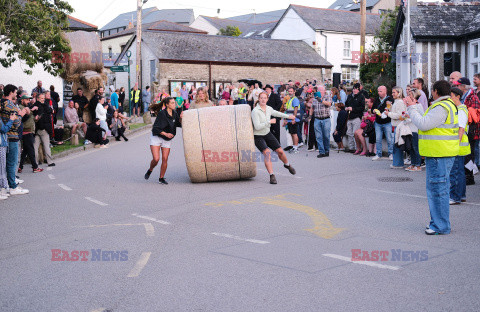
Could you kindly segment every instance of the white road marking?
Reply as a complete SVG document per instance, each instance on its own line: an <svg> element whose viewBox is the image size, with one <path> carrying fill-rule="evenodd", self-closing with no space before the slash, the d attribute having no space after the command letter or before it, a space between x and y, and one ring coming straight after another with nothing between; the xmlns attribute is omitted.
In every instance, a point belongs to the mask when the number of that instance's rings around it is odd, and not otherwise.
<svg viewBox="0 0 480 312"><path fill-rule="evenodd" d="M52 180L56 179L54 178L56 177L52 174L48 174L48 177Z"/></svg>
<svg viewBox="0 0 480 312"><path fill-rule="evenodd" d="M369 191L380 192L389 194L400 195L410 197L426 199L428 198L425 196L415 195L403 193L389 191L381 190L375 190L369 189ZM480 206L480 204L476 203L462 202L461 205L469 205Z"/></svg>
<svg viewBox="0 0 480 312"><path fill-rule="evenodd" d="M304 178L299 176L289 174L277 173L273 173L277 176L283 176L293 178L300 179ZM267 170L263 169L257 169L260 171L267 172Z"/></svg>
<svg viewBox="0 0 480 312"><path fill-rule="evenodd" d="M103 312L108 309L104 308L99 308L91 311L92 312Z"/></svg>
<svg viewBox="0 0 480 312"><path fill-rule="evenodd" d="M140 258L137 262L134 267L127 276L128 277L138 277L142 270L145 266L150 258L151 252L143 252L140 257Z"/></svg>
<svg viewBox="0 0 480 312"><path fill-rule="evenodd" d="M69 187L63 184L58 184L58 186L67 191L72 191L72 188Z"/></svg>
<svg viewBox="0 0 480 312"><path fill-rule="evenodd" d="M155 232L153 225L150 223L146 223L142 224L144 225L146 232L147 236L153 237Z"/></svg>
<svg viewBox="0 0 480 312"><path fill-rule="evenodd" d="M228 234L220 233L214 233L216 232L210 234L215 235L221 237L230 238L236 240L248 242L259 244L268 244L271 242L252 239L247 239L232 235Z"/></svg>
<svg viewBox="0 0 480 312"><path fill-rule="evenodd" d="M52 171L52 167L48 167L47 166L46 171Z"/></svg>
<svg viewBox="0 0 480 312"><path fill-rule="evenodd" d="M392 266L380 264L375 262L365 261L355 261L348 257L332 254L323 254L323 256L324 256L353 263L356 264L366 265L383 269L398 270L401 268L397 266Z"/></svg>
<svg viewBox="0 0 480 312"><path fill-rule="evenodd" d="M171 223L166 221L156 219L152 217L147 216L139 215L135 213L133 213L132 216L136 216L136 217L144 219L158 223L166 225L168 225Z"/></svg>
<svg viewBox="0 0 480 312"><path fill-rule="evenodd" d="M90 197L86 197L84 198L92 202L101 206L108 206L108 204L102 202L97 200Z"/></svg>

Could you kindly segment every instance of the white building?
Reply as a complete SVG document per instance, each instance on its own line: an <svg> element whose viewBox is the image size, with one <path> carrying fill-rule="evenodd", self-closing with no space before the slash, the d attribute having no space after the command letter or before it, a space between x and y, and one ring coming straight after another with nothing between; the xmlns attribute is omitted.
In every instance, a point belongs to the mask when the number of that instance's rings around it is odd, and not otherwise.
<svg viewBox="0 0 480 312"><path fill-rule="evenodd" d="M350 81L359 79L358 62L360 47L360 14L355 12L308 7L297 5L290 5L271 32L270 37L274 39L302 40L316 49L318 53L334 66L330 72L325 72L326 78L332 78L332 73L341 73L341 80ZM372 44L374 35L381 23L380 15L367 12L366 43L366 49Z"/></svg>
<svg viewBox="0 0 480 312"><path fill-rule="evenodd" d="M423 78L429 89L436 80L447 79L451 71L459 71L472 81L474 73L480 73L480 4L476 2L459 4L453 3L421 3L417 4L411 0L410 17L410 59L408 54L407 27L407 12L405 8L399 11L393 45L396 49L397 85L404 87L416 78ZM445 62L444 54L453 52L457 55L458 63L454 61L451 70L448 70L449 64Z"/></svg>

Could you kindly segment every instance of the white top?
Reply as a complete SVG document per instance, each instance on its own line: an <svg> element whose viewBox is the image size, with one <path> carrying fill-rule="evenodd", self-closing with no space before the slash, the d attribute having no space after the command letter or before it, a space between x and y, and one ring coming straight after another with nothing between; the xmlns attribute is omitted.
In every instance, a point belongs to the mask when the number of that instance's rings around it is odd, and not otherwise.
<svg viewBox="0 0 480 312"><path fill-rule="evenodd" d="M468 116L464 111L459 109L458 111L458 115L459 127L465 129L468 122Z"/></svg>
<svg viewBox="0 0 480 312"><path fill-rule="evenodd" d="M258 89L254 89L253 92L253 97L252 95L254 102L255 103L256 103L258 99L260 93L263 92L264 92L264 90L260 88L256 88Z"/></svg>
<svg viewBox="0 0 480 312"><path fill-rule="evenodd" d="M403 100L401 99L396 99L393 104L391 108L391 110L388 114L388 115L391 119L392 126L396 127L397 126L401 123L400 117L402 116L402 112L406 112L407 108Z"/></svg>
<svg viewBox="0 0 480 312"><path fill-rule="evenodd" d="M275 110L271 107L267 105L264 112L259 104L257 104L251 113L253 125L253 131L254 135L258 135L262 136L267 135L270 131L271 124L270 121L272 117L287 118L289 115L279 112Z"/></svg>
<svg viewBox="0 0 480 312"><path fill-rule="evenodd" d="M96 109L96 118L100 118L98 119L105 121L106 119L107 110L104 108L102 104L98 103Z"/></svg>

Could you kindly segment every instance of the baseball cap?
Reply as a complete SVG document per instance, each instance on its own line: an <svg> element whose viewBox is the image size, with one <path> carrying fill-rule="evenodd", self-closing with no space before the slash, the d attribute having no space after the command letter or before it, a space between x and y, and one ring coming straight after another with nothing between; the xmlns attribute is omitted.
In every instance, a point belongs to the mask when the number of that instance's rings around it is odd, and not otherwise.
<svg viewBox="0 0 480 312"><path fill-rule="evenodd" d="M455 87L451 89L451 93L453 93L461 97L463 94L463 92L458 88Z"/></svg>
<svg viewBox="0 0 480 312"><path fill-rule="evenodd" d="M25 99L31 99L33 98L27 95L23 95L21 98L22 100Z"/></svg>
<svg viewBox="0 0 480 312"><path fill-rule="evenodd" d="M463 77L459 79L458 82L459 85L471 85L470 80L468 78L464 77Z"/></svg>

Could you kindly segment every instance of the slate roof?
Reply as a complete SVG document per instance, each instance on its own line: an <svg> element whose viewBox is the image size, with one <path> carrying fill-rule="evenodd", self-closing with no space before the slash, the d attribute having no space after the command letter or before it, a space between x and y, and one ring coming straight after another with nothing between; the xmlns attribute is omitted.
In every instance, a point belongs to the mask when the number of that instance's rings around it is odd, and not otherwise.
<svg viewBox="0 0 480 312"><path fill-rule="evenodd" d="M274 21L272 22L257 24L253 24L240 35L240 37L251 38L270 38L271 33L278 21Z"/></svg>
<svg viewBox="0 0 480 312"><path fill-rule="evenodd" d="M224 29L228 26L237 26L243 34L252 24L250 23L242 22L228 19L224 19L216 17L212 17L201 15L203 18L216 28L219 29L224 28Z"/></svg>
<svg viewBox="0 0 480 312"><path fill-rule="evenodd" d="M290 5L290 8L294 10L302 19L314 29L317 30L331 31L345 33L360 34L360 13L356 12L337 10L317 8L295 5ZM366 34L375 34L381 24L381 18L379 14L367 13Z"/></svg>
<svg viewBox="0 0 480 312"><path fill-rule="evenodd" d="M71 16L68 16L69 28L67 29L71 30L75 30L92 31L97 31L98 29L98 27L97 26L83 21L78 19Z"/></svg>
<svg viewBox="0 0 480 312"><path fill-rule="evenodd" d="M172 22L190 24L194 19L193 9L167 9L159 10L155 7L151 7L142 10L142 24L146 24L158 21L164 20ZM125 27L131 22L136 25L137 12L135 11L125 13L121 14L101 28L100 31L118 28Z"/></svg>
<svg viewBox="0 0 480 312"><path fill-rule="evenodd" d="M267 23L269 22L278 21L284 13L286 11L283 9L284 10L279 10L260 13L254 13L236 16L230 17L226 19L234 20L242 22L257 24Z"/></svg>
<svg viewBox="0 0 480 312"><path fill-rule="evenodd" d="M303 41L280 40L264 39L253 39L223 36L215 36L199 34L183 33L180 35L174 33L164 32L147 32L142 35L142 39L156 55L158 59L163 60L184 61L225 63L230 64L255 65L270 64L286 66L331 67L333 66L323 58L312 48ZM120 61L125 53L125 51L131 47L127 46L116 61L116 63Z"/></svg>
<svg viewBox="0 0 480 312"><path fill-rule="evenodd" d="M142 25L142 32L151 31L157 31L178 32L185 32L192 33L207 34L207 32L205 31L172 22L166 21L159 21ZM136 33L136 27L127 29L106 37L99 39L102 41L107 40L118 37L129 35Z"/></svg>
<svg viewBox="0 0 480 312"><path fill-rule="evenodd" d="M452 4L423 4L411 8L411 33L414 38L418 40L424 39L460 39L460 37L473 36L480 36L480 2L474 3ZM397 46L405 21L406 12L402 9L399 13L395 30L393 46Z"/></svg>
<svg viewBox="0 0 480 312"><path fill-rule="evenodd" d="M331 9L342 10L355 11L359 11L360 9L360 3L357 4L353 3L353 0L337 0L328 8ZM366 7L368 8L366 9L371 8L377 4L380 0L367 0Z"/></svg>

